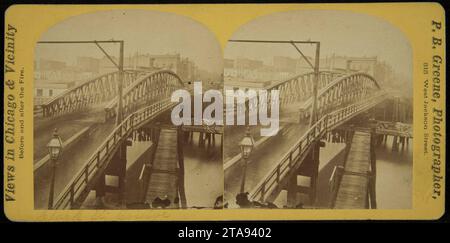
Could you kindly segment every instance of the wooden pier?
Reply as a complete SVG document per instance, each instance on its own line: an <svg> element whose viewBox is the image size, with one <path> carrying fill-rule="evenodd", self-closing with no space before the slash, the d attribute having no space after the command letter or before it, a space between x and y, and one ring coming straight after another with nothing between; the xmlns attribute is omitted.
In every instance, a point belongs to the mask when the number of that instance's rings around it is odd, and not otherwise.
<svg viewBox="0 0 450 243"><path fill-rule="evenodd" d="M408 124L397 122L392 122L380 121L376 120L371 122L376 126L375 131L375 141L377 145L386 144L389 136L392 136L392 150L396 151L400 150L400 145L402 150L403 149L410 144L410 139L413 139L413 133L412 124ZM352 125L342 126L341 129L351 131L357 131L370 133L372 128L360 124L356 126Z"/></svg>
<svg viewBox="0 0 450 243"><path fill-rule="evenodd" d="M177 129L161 128L153 161L149 167L149 176L147 188L145 196L145 201L151 204L158 198L162 200L168 199L171 203L165 207L167 208L177 208L185 206L185 198L183 189L179 189L183 187L184 173L182 153L180 155L181 146L179 146L178 135ZM156 207L153 204L152 207Z"/></svg>
<svg viewBox="0 0 450 243"><path fill-rule="evenodd" d="M373 139L370 133L364 132L356 131L352 138L347 157L343 170L339 172L340 176L340 182L337 191L336 198L334 204L334 208L341 209L357 209L376 208L375 187L375 161L373 149Z"/></svg>

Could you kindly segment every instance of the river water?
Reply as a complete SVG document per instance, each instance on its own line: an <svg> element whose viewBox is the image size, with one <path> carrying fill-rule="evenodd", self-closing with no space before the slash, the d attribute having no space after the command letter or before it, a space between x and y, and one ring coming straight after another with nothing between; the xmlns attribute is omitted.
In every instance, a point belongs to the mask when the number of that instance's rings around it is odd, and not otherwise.
<svg viewBox="0 0 450 243"><path fill-rule="evenodd" d="M185 193L188 208L212 208L217 197L223 195L223 169L222 154L220 146L220 135L216 135L216 145L208 147L207 143L204 147L198 147L198 133L194 133L193 142L185 143L183 147L185 172ZM132 146L127 147L127 170L125 190L126 205L119 205L118 202L117 194L107 194L104 200L107 208L112 209L120 209L132 204L142 203L142 189L139 178L142 169L143 163L149 159L150 152L149 151L152 143L147 141L133 141ZM95 208L95 192L91 191L82 208ZM117 186L117 178L106 176L106 184Z"/></svg>
<svg viewBox="0 0 450 243"><path fill-rule="evenodd" d="M376 186L377 206L381 209L407 209L412 208L412 188L413 180L412 176L413 172L413 151L412 140L410 140L409 145L402 150L400 146L399 151L395 152L392 151L392 142L393 138L389 137L386 144L377 147L376 151L377 165L377 181Z"/></svg>
<svg viewBox="0 0 450 243"><path fill-rule="evenodd" d="M412 206L412 185L413 161L412 140L410 140L409 145L398 151L392 151L392 145L393 139L390 135L385 143L376 147L377 171L376 189L377 209L410 209ZM321 169L319 175L318 202L319 207L327 207L329 198L326 194L328 191L328 180L330 177L334 166L343 162L343 154L337 155L339 152L338 147L343 148L343 144L327 144L321 151Z"/></svg>
<svg viewBox="0 0 450 243"><path fill-rule="evenodd" d="M212 208L216 198L224 192L224 179L222 155L220 148L220 135L216 135L216 142L215 146L198 147L198 134L194 134L194 142L184 144L185 184L185 189L188 208ZM412 207L412 154L412 139L404 149L400 147L399 151L392 151L392 137L388 137L387 143L376 147L377 169L377 182L376 187L377 205L379 209L408 209ZM317 192L317 202L315 208L328 208L330 202L328 181L335 165L342 164L344 143L327 143L320 151L319 178ZM132 182L138 178L141 166L132 162L151 144L147 142L140 143L135 142L129 151L127 177L127 183L132 189L137 183ZM234 189L238 187L241 177L239 173L230 178L228 174L225 184L226 195L236 193ZM293 139L289 136L274 137L267 145L272 148L283 145L282 141ZM282 191L274 203L281 208L286 204L286 192ZM258 160L265 161L264 157L271 157L261 153L261 157L251 162L249 166L258 164ZM304 184L305 178L298 178L299 184ZM304 201L307 206L307 198L299 196L300 200ZM255 168L255 171L265 174L267 172ZM249 188L253 185L252 181L246 181ZM285 134L296 134L292 130ZM132 153L139 150L139 153ZM241 168L236 168L238 172Z"/></svg>
<svg viewBox="0 0 450 243"><path fill-rule="evenodd" d="M217 197L221 196L223 193L224 187L222 154L220 146L221 135L216 135L216 142L215 146L210 146L206 145L202 148L198 146L198 133L194 133L194 141L184 145L185 184L185 188L188 207L203 207L212 208Z"/></svg>
<svg viewBox="0 0 450 243"><path fill-rule="evenodd" d="M208 146L207 144L203 147L198 147L198 133L194 133L193 141L189 143L185 143L183 147L185 172L185 176L184 180L187 205L190 208L212 208L217 197L223 194L223 172L222 155L220 147L220 135L216 135L216 142L215 146ZM129 148L128 155L127 173L129 178L126 183L131 183L137 177L140 170L136 170L133 174L133 162L150 146L151 142L136 142ZM134 197L132 193L134 185L131 185L128 191L128 200ZM137 167L141 169L141 165Z"/></svg>
<svg viewBox="0 0 450 243"><path fill-rule="evenodd" d="M392 151L392 137L388 137L387 143L376 147L377 171L376 196L378 209L410 209L412 206L412 171L413 161L412 140L410 140L409 145L404 147L404 150L400 147L399 151ZM329 208L331 199L330 196L329 182L334 166L343 164L344 160L344 153L345 144L341 143L329 143L327 142L324 147L320 149L320 156L319 175L317 189L317 199L315 208ZM282 191L274 203L279 207L283 207L287 204L286 199L287 194L286 191ZM307 207L309 203L309 198L305 195L299 194L297 199ZM309 182L308 178L299 176L297 179L298 184L306 186Z"/></svg>

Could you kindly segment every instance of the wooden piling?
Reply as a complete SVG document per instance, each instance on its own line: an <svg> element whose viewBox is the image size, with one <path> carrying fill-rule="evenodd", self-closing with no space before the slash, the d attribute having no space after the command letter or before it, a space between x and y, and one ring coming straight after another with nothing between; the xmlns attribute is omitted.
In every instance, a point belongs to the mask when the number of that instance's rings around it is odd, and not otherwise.
<svg viewBox="0 0 450 243"><path fill-rule="evenodd" d="M398 136L394 136L392 146L392 150L394 151L398 151Z"/></svg>

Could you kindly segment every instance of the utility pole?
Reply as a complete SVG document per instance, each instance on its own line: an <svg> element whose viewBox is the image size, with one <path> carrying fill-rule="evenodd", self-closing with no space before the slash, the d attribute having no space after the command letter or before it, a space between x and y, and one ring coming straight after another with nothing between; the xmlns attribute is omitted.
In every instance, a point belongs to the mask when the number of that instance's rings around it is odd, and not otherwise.
<svg viewBox="0 0 450 243"><path fill-rule="evenodd" d="M310 201L313 206L316 200L316 196L318 175L319 166L320 148L320 138L312 144L311 157L310 165L312 169L312 173L310 179ZM310 119L310 128L317 122L318 118L317 110L318 94L318 88L320 77L319 78L320 49L320 42L316 42L315 60L314 69L313 95L313 101Z"/></svg>
<svg viewBox="0 0 450 243"><path fill-rule="evenodd" d="M317 120L317 107L318 85L320 77L319 76L320 52L320 42L316 42L315 60L314 69L314 73L313 92L313 101L311 114L310 119L310 126L312 126Z"/></svg>
<svg viewBox="0 0 450 243"><path fill-rule="evenodd" d="M120 45L119 64L118 66L119 70L119 82L117 83L118 87L118 106L116 120L116 125L118 125L122 122L123 118L123 103L122 99L123 93L124 71L124 45L124 41L120 41Z"/></svg>

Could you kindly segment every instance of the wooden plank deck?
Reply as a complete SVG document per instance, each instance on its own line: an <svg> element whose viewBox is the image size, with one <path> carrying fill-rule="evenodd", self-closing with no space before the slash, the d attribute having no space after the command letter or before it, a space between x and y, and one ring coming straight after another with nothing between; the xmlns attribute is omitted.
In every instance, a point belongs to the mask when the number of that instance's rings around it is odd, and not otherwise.
<svg viewBox="0 0 450 243"><path fill-rule="evenodd" d="M364 209L368 207L367 199L369 178L366 174L370 169L370 147L371 137L370 133L360 132L356 131L354 134L348 156L345 164L344 171L337 194L335 205L334 207L338 209Z"/></svg>
<svg viewBox="0 0 450 243"><path fill-rule="evenodd" d="M166 208L178 208L180 203L174 203L175 198L178 198L178 172L179 170L177 144L177 130L163 128L160 133L159 140L156 149L154 160L150 172L150 178L148 184L146 195L146 201L151 204L157 196L163 200L166 196L170 201L170 205Z"/></svg>

